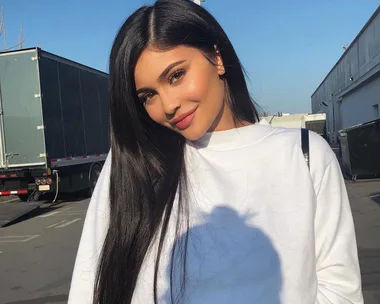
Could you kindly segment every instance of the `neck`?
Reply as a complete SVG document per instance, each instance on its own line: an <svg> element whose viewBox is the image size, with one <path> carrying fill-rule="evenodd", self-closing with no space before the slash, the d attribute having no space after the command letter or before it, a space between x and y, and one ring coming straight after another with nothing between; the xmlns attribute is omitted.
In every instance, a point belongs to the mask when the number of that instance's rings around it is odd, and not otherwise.
<svg viewBox="0 0 380 304"><path fill-rule="evenodd" d="M211 127L208 131L209 132L220 131L224 131L229 130L234 128L238 128L250 125L253 123L245 121L241 121L237 119L234 119L233 113L232 112L227 102L224 102L224 105L221 110L217 118Z"/></svg>

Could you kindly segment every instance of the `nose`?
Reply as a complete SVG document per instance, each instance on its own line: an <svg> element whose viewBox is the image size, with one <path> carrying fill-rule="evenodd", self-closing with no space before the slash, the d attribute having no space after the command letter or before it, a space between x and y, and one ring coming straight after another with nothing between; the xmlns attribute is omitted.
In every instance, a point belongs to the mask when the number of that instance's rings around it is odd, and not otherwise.
<svg viewBox="0 0 380 304"><path fill-rule="evenodd" d="M181 106L180 99L172 96L166 95L165 96L161 96L162 103L164 111L167 116L171 116L175 114L175 113Z"/></svg>

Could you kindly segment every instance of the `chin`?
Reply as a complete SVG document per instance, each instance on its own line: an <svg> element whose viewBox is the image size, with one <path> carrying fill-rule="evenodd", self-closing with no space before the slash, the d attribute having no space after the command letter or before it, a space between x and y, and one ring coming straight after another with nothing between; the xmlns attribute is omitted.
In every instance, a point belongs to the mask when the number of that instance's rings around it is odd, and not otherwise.
<svg viewBox="0 0 380 304"><path fill-rule="evenodd" d="M201 138L202 136L203 135L191 134L183 134L183 135L187 140L191 141L195 141Z"/></svg>
<svg viewBox="0 0 380 304"><path fill-rule="evenodd" d="M182 136L184 136L187 140L191 141L195 141L199 139L203 136L204 136L208 129L207 127L201 128L203 127L190 126L190 127L185 130L184 130L181 132L180 132Z"/></svg>

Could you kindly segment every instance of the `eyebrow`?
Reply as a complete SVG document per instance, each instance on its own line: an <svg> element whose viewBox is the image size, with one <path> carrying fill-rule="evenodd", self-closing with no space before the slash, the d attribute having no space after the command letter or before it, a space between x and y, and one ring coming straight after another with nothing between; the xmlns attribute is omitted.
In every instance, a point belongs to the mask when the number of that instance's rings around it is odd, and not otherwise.
<svg viewBox="0 0 380 304"><path fill-rule="evenodd" d="M187 60L181 60L174 62L168 65L158 77L158 81L163 81L167 75L168 75L170 71L178 65L185 62ZM149 92L153 90L146 88L142 88L140 89L139 89L135 92L138 94L146 92Z"/></svg>
<svg viewBox="0 0 380 304"><path fill-rule="evenodd" d="M185 63L185 60L182 60L172 63L166 67L164 71L162 72L158 78L159 81L163 81L167 75L172 69L178 65L183 63L184 61Z"/></svg>

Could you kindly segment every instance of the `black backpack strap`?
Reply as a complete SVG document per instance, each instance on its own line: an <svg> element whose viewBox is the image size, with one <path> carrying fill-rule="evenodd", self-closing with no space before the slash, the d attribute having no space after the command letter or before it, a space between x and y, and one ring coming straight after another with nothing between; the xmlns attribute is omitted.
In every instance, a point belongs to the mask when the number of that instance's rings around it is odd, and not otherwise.
<svg viewBox="0 0 380 304"><path fill-rule="evenodd" d="M305 158L307 164L310 170L310 161L309 144L309 133L308 129L302 128L301 131L301 145L303 154Z"/></svg>

